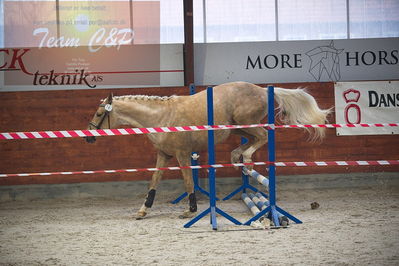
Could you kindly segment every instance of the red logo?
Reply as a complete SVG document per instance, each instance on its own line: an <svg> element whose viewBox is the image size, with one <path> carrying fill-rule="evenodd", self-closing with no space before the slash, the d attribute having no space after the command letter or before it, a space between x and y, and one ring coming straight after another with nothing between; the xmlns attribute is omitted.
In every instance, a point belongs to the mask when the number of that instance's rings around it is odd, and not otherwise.
<svg viewBox="0 0 399 266"><path fill-rule="evenodd" d="M358 90L352 89L348 89L343 93L343 97L344 97L346 103L351 102L358 102L358 101L360 97L360 92Z"/></svg>
<svg viewBox="0 0 399 266"><path fill-rule="evenodd" d="M360 107L356 104L359 101L360 97L360 91L353 89L349 89L345 91L344 91L342 95L346 103L351 103L346 106L344 112L345 122L349 124L359 124L361 120L361 111ZM349 117L349 113L351 109L354 110L354 114Z"/></svg>

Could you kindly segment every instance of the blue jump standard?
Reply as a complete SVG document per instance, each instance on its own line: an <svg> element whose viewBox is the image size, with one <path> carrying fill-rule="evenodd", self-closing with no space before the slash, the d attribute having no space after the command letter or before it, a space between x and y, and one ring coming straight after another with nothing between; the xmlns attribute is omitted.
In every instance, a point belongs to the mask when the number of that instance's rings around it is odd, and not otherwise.
<svg viewBox="0 0 399 266"><path fill-rule="evenodd" d="M269 129L268 130L268 150L269 162L271 163L269 167L269 201L270 205L265 209L261 211L256 215L243 224L246 225L250 225L252 222L257 220L264 215L269 212L272 220L275 226L280 226L278 216L278 212L285 216L291 220L296 223L301 223L303 222L292 215L282 209L276 205L276 178L275 174L276 166L274 165L275 161L275 132L274 127ZM268 124L274 125L275 121L274 102L274 86L268 86Z"/></svg>
<svg viewBox="0 0 399 266"><path fill-rule="evenodd" d="M192 172L193 181L194 185L194 192L198 192L197 191L209 197L209 192L202 188L199 184L199 180L198 169L193 169ZM189 193L185 192L181 194L181 195L171 202L172 204L176 204L189 195L187 194ZM191 163L192 166L197 166L198 164L198 160L196 157L197 153L193 152L192 154ZM189 88L190 92L190 95L192 95L196 93L196 89L194 84L190 84ZM217 200L219 200L218 197Z"/></svg>
<svg viewBox="0 0 399 266"><path fill-rule="evenodd" d="M275 121L274 116L274 86L268 86L268 124L272 126L268 130L268 150L269 162L271 162L269 169L269 206L243 224L245 225L249 225L263 216L267 213L270 213L270 216L274 223L275 227L279 227L280 223L278 218L279 214L284 215L289 219L296 223L301 223L303 222L276 205L276 195L275 156L275 138L274 125ZM188 228L208 214L210 214L210 221L213 230L217 230L217 226L216 213L217 213L229 220L236 225L242 225L239 221L217 207L216 206L216 195L215 168L209 168L209 194L210 204L209 208L204 211L185 224L184 227ZM207 87L207 94L208 125L214 125L213 114L213 91L212 87ZM208 133L208 156L209 160L208 164L211 165L215 163L214 142L214 131L210 130ZM240 191L245 191L246 188L253 190L253 187L249 185L248 176L243 179L243 185L228 195L225 199L230 197Z"/></svg>
<svg viewBox="0 0 399 266"><path fill-rule="evenodd" d="M184 227L188 228L208 214L210 214L210 222L213 230L217 230L217 224L216 213L224 217L229 220L233 223L237 225L241 225L241 223L237 220L216 206L216 181L215 168L209 168L209 175L208 173L209 181L209 192L210 206L204 211L185 224ZM208 121L208 125L214 125L213 102L213 88L208 86L207 91L207 105ZM214 130L208 130L208 164L210 165L215 164L214 137Z"/></svg>

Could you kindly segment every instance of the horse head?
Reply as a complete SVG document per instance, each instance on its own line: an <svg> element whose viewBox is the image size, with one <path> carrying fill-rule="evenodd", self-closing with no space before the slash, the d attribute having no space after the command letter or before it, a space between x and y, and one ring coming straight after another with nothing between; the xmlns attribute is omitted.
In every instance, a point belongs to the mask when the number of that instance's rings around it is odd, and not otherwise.
<svg viewBox="0 0 399 266"><path fill-rule="evenodd" d="M111 92L110 95L105 99L102 102L99 106L91 121L90 121L88 126L88 130L99 129L107 128L105 127L111 128L111 115L113 107L112 104L113 99L113 95ZM84 137L88 143L93 143L97 140L95 136L86 136L88 137ZM104 122L107 120L107 123Z"/></svg>

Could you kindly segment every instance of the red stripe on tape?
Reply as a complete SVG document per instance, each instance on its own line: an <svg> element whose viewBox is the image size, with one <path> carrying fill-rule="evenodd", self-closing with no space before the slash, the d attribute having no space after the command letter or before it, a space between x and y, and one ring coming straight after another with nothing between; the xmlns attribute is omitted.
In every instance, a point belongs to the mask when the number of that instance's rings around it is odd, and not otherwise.
<svg viewBox="0 0 399 266"><path fill-rule="evenodd" d="M10 136L14 139L21 139L19 135L15 133L10 133Z"/></svg>
<svg viewBox="0 0 399 266"><path fill-rule="evenodd" d="M180 131L175 127L169 127L168 129L172 132L175 132Z"/></svg>
<svg viewBox="0 0 399 266"><path fill-rule="evenodd" d="M59 131L55 131L57 132L52 132L59 138L61 138L65 136Z"/></svg>
<svg viewBox="0 0 399 266"><path fill-rule="evenodd" d="M27 131L26 136L29 138L34 138L36 137L32 134L34 133L28 132Z"/></svg>
<svg viewBox="0 0 399 266"><path fill-rule="evenodd" d="M44 138L50 138L50 136L45 132L38 132L40 136L42 136Z"/></svg>
<svg viewBox="0 0 399 266"><path fill-rule="evenodd" d="M88 130L82 130L82 133L86 136L95 136Z"/></svg>
<svg viewBox="0 0 399 266"><path fill-rule="evenodd" d="M67 133L73 137L79 137L79 135L74 131L67 131Z"/></svg>
<svg viewBox="0 0 399 266"><path fill-rule="evenodd" d="M130 134L135 134L134 130L131 128L127 128L125 129L127 133L128 132Z"/></svg>
<svg viewBox="0 0 399 266"><path fill-rule="evenodd" d="M140 131L145 134L150 133L152 133L146 128L139 128Z"/></svg>
<svg viewBox="0 0 399 266"><path fill-rule="evenodd" d="M101 129L96 131L102 136L107 136L108 134L103 130Z"/></svg>
<svg viewBox="0 0 399 266"><path fill-rule="evenodd" d="M165 132L164 130L158 127L156 128L154 128L156 132L160 133Z"/></svg>

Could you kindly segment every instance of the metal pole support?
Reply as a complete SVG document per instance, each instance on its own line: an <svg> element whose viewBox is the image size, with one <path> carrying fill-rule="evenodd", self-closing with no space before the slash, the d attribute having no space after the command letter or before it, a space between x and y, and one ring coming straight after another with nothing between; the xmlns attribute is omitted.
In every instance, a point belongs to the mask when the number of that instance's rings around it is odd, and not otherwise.
<svg viewBox="0 0 399 266"><path fill-rule="evenodd" d="M233 223L237 225L241 225L241 223L237 220L216 206L216 179L215 168L210 168L208 173L209 183L209 194L210 204L208 208L195 217L190 221L183 226L186 228L191 227L195 223L206 216L204 215L210 214L210 222L213 230L217 230L217 222L216 213L231 221ZM213 100L213 88L208 86L207 91L207 105L208 121L208 125L214 125ZM215 164L215 158L214 135L214 130L208 130L208 164L210 165Z"/></svg>

